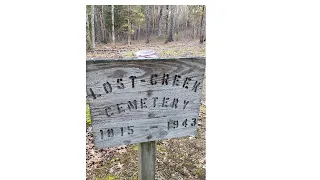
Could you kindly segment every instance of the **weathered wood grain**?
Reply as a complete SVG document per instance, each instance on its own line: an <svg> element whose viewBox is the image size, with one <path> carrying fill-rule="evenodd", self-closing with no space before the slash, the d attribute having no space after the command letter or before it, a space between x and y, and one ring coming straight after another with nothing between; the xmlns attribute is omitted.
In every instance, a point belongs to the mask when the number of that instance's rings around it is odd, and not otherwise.
<svg viewBox="0 0 320 180"><path fill-rule="evenodd" d="M87 94L92 120L93 132L95 144L98 148L158 140L177 137L181 137L189 135L194 135L200 106L202 84L205 68L205 58L184 58L182 59L160 59L126 60L109 60L87 61L87 81L86 86Z"/></svg>
<svg viewBox="0 0 320 180"><path fill-rule="evenodd" d="M154 141L150 141L152 142L147 142L139 143L138 148L138 169L139 175L138 173L139 180L153 180L155 179L155 175L156 163L155 164L156 156L156 142Z"/></svg>

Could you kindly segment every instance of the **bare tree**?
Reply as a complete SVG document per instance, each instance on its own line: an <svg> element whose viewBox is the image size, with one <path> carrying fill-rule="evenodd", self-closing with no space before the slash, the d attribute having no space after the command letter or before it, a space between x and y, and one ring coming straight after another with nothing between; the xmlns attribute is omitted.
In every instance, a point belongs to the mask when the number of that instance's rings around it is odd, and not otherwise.
<svg viewBox="0 0 320 180"><path fill-rule="evenodd" d="M115 44L115 36L114 23L114 5L112 5L112 12L111 10L112 14L112 40L114 46Z"/></svg>
<svg viewBox="0 0 320 180"><path fill-rule="evenodd" d="M158 28L157 26L158 30L158 36L162 35L161 34L161 31L160 24L163 11L163 7L164 6L160 5L160 10L158 20Z"/></svg>
<svg viewBox="0 0 320 180"><path fill-rule="evenodd" d="M150 9L148 4L146 7L146 43L149 43L150 41Z"/></svg>
<svg viewBox="0 0 320 180"><path fill-rule="evenodd" d="M203 5L202 10L201 24L200 35L200 43L203 43L205 40L205 31L206 23L205 25L206 10L205 5Z"/></svg>
<svg viewBox="0 0 320 180"><path fill-rule="evenodd" d="M153 7L152 16L152 33L154 36L155 28L155 5L153 5L152 9Z"/></svg>
<svg viewBox="0 0 320 180"><path fill-rule="evenodd" d="M100 25L102 37L102 42L105 42L105 31L103 19L104 19L103 16L103 5L101 5L101 11L99 15L100 19Z"/></svg>
<svg viewBox="0 0 320 180"><path fill-rule="evenodd" d="M170 5L169 12L170 26L169 25L168 35L166 40L165 43L174 41L173 38L173 34L174 18L174 13L173 15L174 9L174 5Z"/></svg>
<svg viewBox="0 0 320 180"><path fill-rule="evenodd" d="M90 31L89 15L88 13L89 13L87 9L86 11L86 44L87 44L86 48L87 50L91 48L91 44Z"/></svg>
<svg viewBox="0 0 320 180"><path fill-rule="evenodd" d="M131 29L130 14L130 5L128 5L128 45L132 44L131 43Z"/></svg>
<svg viewBox="0 0 320 180"><path fill-rule="evenodd" d="M166 26L165 33L166 31L165 35L167 36L168 34L169 20L169 11L170 13L169 9L169 5L166 5Z"/></svg>
<svg viewBox="0 0 320 180"><path fill-rule="evenodd" d="M94 5L91 5L91 36L92 44L92 48L95 49L95 36L94 21Z"/></svg>

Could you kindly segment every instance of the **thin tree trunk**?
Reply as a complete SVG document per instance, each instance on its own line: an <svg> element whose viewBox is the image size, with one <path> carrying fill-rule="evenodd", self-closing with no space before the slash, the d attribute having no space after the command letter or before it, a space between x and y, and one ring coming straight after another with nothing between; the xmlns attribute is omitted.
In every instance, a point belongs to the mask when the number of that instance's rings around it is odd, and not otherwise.
<svg viewBox="0 0 320 180"><path fill-rule="evenodd" d="M101 30L102 38L102 42L105 42L105 35L104 30L103 15L103 5L101 5L100 21L101 25Z"/></svg>
<svg viewBox="0 0 320 180"><path fill-rule="evenodd" d="M174 5L170 5L169 13L170 21L169 31L167 39L165 43L174 41L173 39L173 35L174 19L174 13L173 15L174 9Z"/></svg>
<svg viewBox="0 0 320 180"><path fill-rule="evenodd" d="M95 49L95 35L94 20L94 5L91 5L91 36L92 44L92 48Z"/></svg>
<svg viewBox="0 0 320 180"><path fill-rule="evenodd" d="M169 5L166 5L166 26L165 35L168 36L168 28L169 24L168 26L169 20Z"/></svg>
<svg viewBox="0 0 320 180"><path fill-rule="evenodd" d="M195 31L196 28L194 24L193 26L193 27L192 31L193 29L192 33L193 31L192 38L193 39L194 39L196 35L196 29Z"/></svg>
<svg viewBox="0 0 320 180"><path fill-rule="evenodd" d="M146 43L149 43L150 41L150 11L149 13L150 9L148 4L146 7Z"/></svg>
<svg viewBox="0 0 320 180"><path fill-rule="evenodd" d="M140 33L141 31L141 27L139 23L138 31L137 40L139 40Z"/></svg>
<svg viewBox="0 0 320 180"><path fill-rule="evenodd" d="M114 46L115 44L115 36L114 23L114 5L112 5L112 42Z"/></svg>
<svg viewBox="0 0 320 180"><path fill-rule="evenodd" d="M187 5L186 16L186 30L188 27L188 16L189 12L188 7Z"/></svg>
<svg viewBox="0 0 320 180"><path fill-rule="evenodd" d="M152 29L152 33L154 36L155 32L155 5L153 5L153 14L152 18L153 16L153 20L152 27L153 25Z"/></svg>
<svg viewBox="0 0 320 180"><path fill-rule="evenodd" d="M128 5L128 45L132 44L131 43L131 29L130 14L130 5Z"/></svg>
<svg viewBox="0 0 320 180"><path fill-rule="evenodd" d="M203 43L205 39L205 14L206 12L205 5L203 5L202 10L201 24L200 28L201 26L200 33L200 43Z"/></svg>
<svg viewBox="0 0 320 180"><path fill-rule="evenodd" d="M91 44L90 31L90 26L88 14L86 16L86 24L87 28L86 29L87 43L87 47L86 48L87 50L91 48Z"/></svg>
<svg viewBox="0 0 320 180"><path fill-rule="evenodd" d="M176 7L175 22L175 33L178 34L179 32L179 22L180 24L179 19L179 6Z"/></svg>
<svg viewBox="0 0 320 180"><path fill-rule="evenodd" d="M163 10L163 6L161 4L160 9L160 11L158 21L158 36L161 36L161 31L160 24Z"/></svg>

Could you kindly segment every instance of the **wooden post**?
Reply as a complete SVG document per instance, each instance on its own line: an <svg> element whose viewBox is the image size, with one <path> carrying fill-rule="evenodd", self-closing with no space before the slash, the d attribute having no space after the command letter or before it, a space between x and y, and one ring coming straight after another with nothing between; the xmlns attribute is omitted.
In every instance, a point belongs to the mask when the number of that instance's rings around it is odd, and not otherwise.
<svg viewBox="0 0 320 180"><path fill-rule="evenodd" d="M155 178L155 171L156 147L156 143L155 141L152 141L148 142L138 143L138 170L139 180L154 180Z"/></svg>

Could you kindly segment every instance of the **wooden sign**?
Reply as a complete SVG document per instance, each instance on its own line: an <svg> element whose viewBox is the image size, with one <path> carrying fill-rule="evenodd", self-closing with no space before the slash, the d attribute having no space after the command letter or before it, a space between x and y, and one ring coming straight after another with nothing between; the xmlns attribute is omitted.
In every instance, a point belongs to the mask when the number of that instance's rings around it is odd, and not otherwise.
<svg viewBox="0 0 320 180"><path fill-rule="evenodd" d="M92 130L94 138L94 142L97 148L152 141L191 135L195 135L201 99L201 91L205 69L205 58L183 58L179 59L144 59L122 60L105 60L87 61L86 83L87 97L89 104L92 121Z"/></svg>

